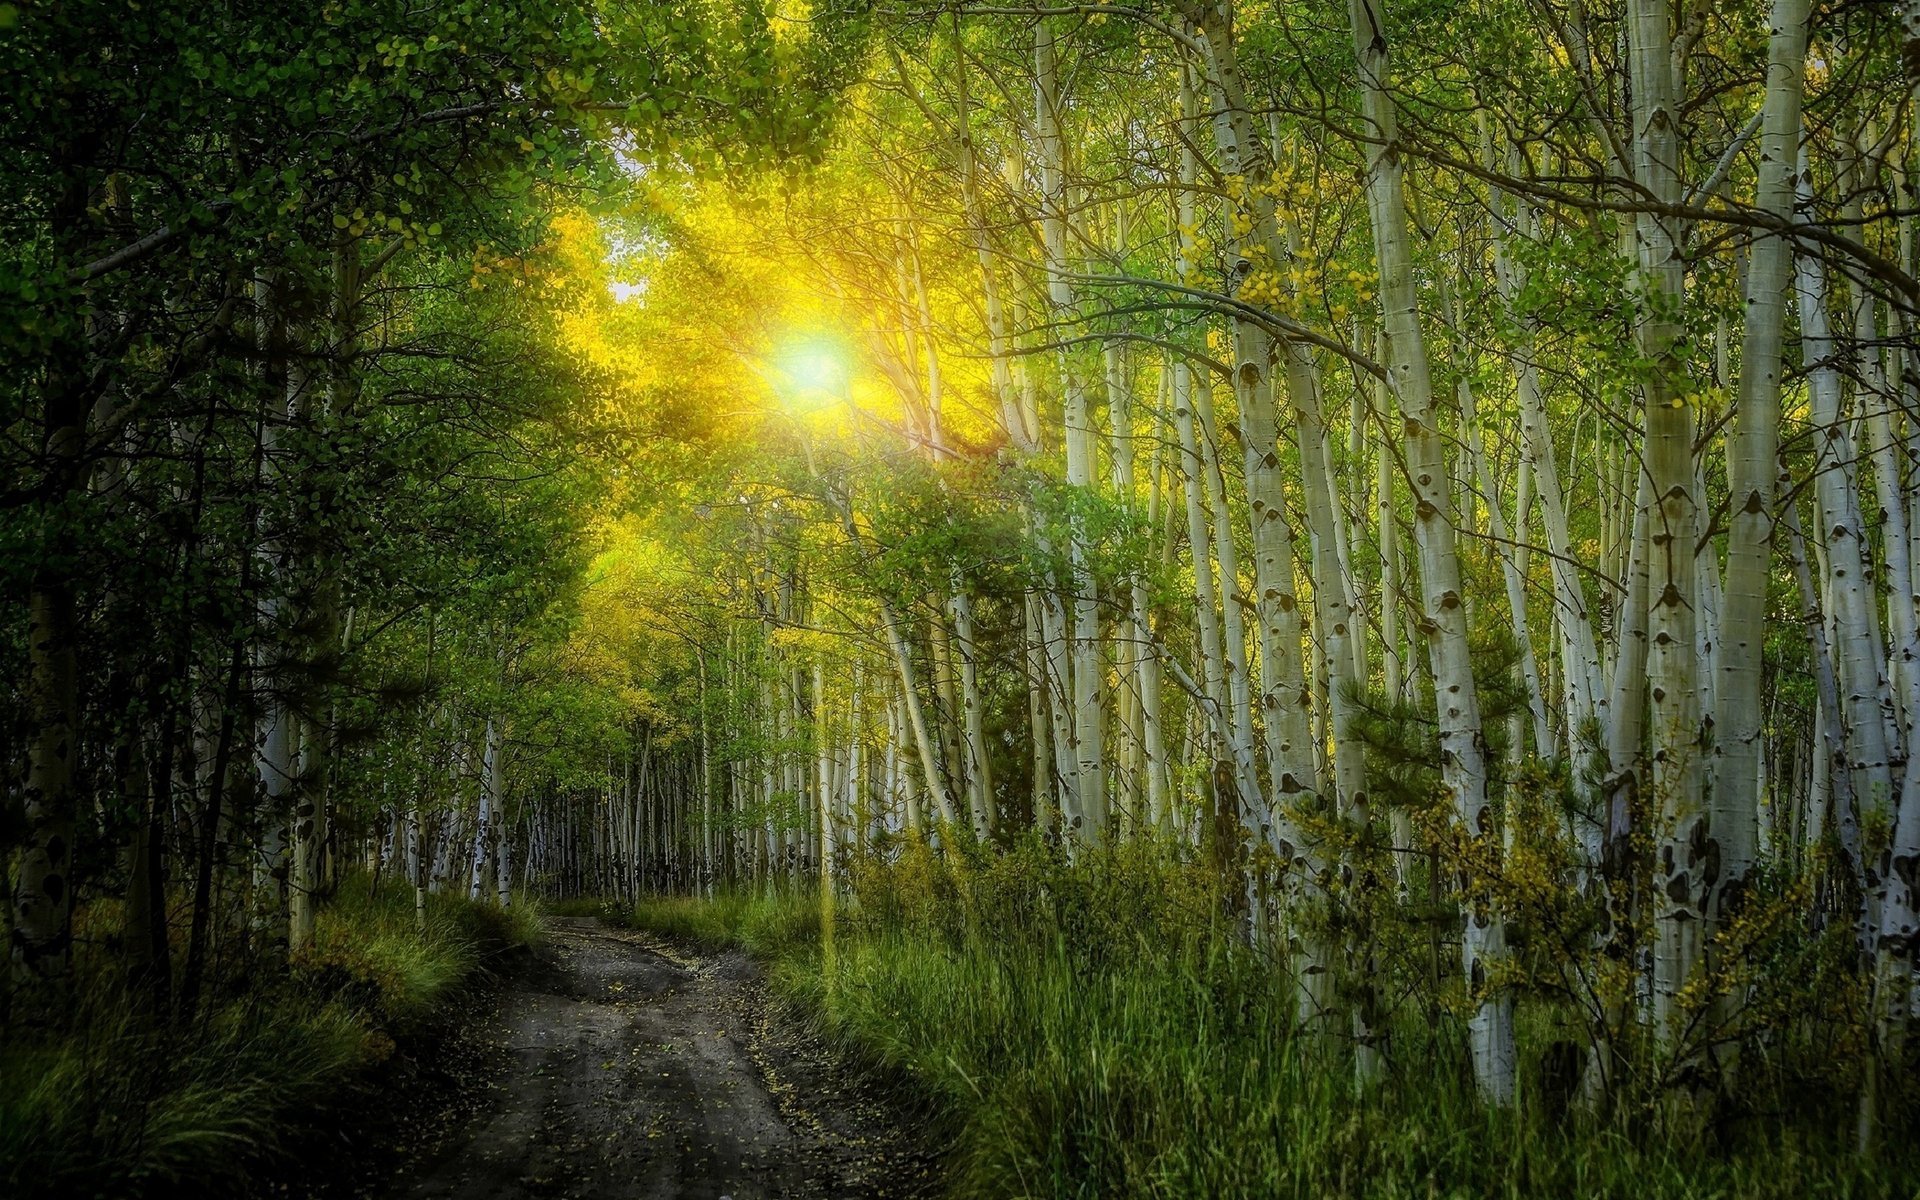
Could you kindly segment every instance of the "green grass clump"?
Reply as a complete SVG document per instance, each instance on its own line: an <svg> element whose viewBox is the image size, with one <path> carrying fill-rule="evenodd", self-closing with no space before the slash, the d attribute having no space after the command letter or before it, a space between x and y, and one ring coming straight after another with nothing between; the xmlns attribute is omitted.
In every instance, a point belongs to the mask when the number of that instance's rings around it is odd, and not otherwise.
<svg viewBox="0 0 1920 1200"><path fill-rule="evenodd" d="M1650 1198L1914 1196L1912 1140L1889 1135L1881 1158L1854 1155L1851 1107L1814 1096L1724 1127L1646 1108L1598 1118L1547 1109L1525 1092L1518 1112L1492 1111L1475 1096L1457 1018L1412 1004L1394 1019L1384 1082L1358 1089L1348 1048L1338 1035L1297 1033L1289 974L1236 938L1202 870L1119 853L1069 868L1038 847L999 856L952 855L945 863L911 850L893 867L860 871L823 954L816 892L646 902L633 911L635 923L670 935L753 946L769 959L773 978L834 1039L931 1096L953 1126L952 1197L1590 1197ZM1524 1079L1533 1079L1552 1027L1523 1029Z"/></svg>
<svg viewBox="0 0 1920 1200"><path fill-rule="evenodd" d="M297 963L295 975L311 988L334 989L343 997L359 997L382 1027L403 1033L443 1004L451 992L471 979L486 958L504 948L532 945L539 939L539 910L522 898L508 910L451 896L430 896L424 929L419 927L411 888L384 888L374 894L362 884L348 884L319 914L314 949Z"/></svg>
<svg viewBox="0 0 1920 1200"><path fill-rule="evenodd" d="M237 1191L254 1168L268 1160L292 1130L291 1116L317 1108L331 1086L378 1055L367 1026L350 1008L339 1004L302 1004L297 1012L238 1001L221 1007L199 1028L187 1031L160 1030L130 1012L88 1020L84 1031L65 1040L0 1053L0 1174L9 1196L140 1195L191 1179L217 1191Z"/></svg>
<svg viewBox="0 0 1920 1200"><path fill-rule="evenodd" d="M542 911L555 916L567 917L615 918L620 911L612 901L601 897L575 897L563 900L542 900Z"/></svg>
<svg viewBox="0 0 1920 1200"><path fill-rule="evenodd" d="M13 1031L0 1051L0 1194L16 1200L40 1197L173 1195L187 1183L212 1195L249 1194L297 1139L332 1120L354 1081L393 1052L394 1038L416 1030L474 979L492 955L537 936L538 913L528 904L507 912L454 897L431 897L425 931L416 931L413 890L389 885L372 895L365 880L349 879L319 917L314 948L281 972L236 973L198 1013L174 1021L146 1013L128 989L94 964L80 1009L58 1030Z"/></svg>
<svg viewBox="0 0 1920 1200"><path fill-rule="evenodd" d="M687 897L654 897L641 899L626 912L624 920L634 926L710 949L739 945L759 955L770 957L818 945L821 934L818 892L803 895L775 889L768 891L721 891L710 899Z"/></svg>

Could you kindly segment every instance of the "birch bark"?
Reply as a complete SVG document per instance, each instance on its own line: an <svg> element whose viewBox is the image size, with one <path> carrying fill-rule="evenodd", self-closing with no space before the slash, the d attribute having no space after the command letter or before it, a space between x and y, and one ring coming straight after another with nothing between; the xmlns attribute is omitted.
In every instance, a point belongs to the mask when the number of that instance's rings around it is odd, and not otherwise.
<svg viewBox="0 0 1920 1200"><path fill-rule="evenodd" d="M1849 424L1842 415L1842 381L1833 364L1837 350L1830 331L1824 266L1816 252L1798 255L1796 293L1810 396L1810 416L1817 453L1812 469L1824 551L1827 612L1833 624L1833 649L1839 692L1837 718L1844 731L1852 793L1861 811L1892 812L1893 798L1890 750L1882 701L1887 685L1876 641L1877 619L1863 520L1859 510L1856 457ZM1802 196L1808 194L1802 166Z"/></svg>
<svg viewBox="0 0 1920 1200"><path fill-rule="evenodd" d="M1653 1017L1659 1039L1670 1039L1682 1010L1681 995L1702 955L1706 895L1718 884L1720 852L1706 816L1702 786L1703 731L1699 704L1695 618L1697 517L1694 404L1681 355L1679 317L1684 299L1684 266L1672 218L1646 210L1635 221L1639 284L1647 310L1637 323L1640 355L1649 364L1643 386L1646 435L1646 471L1651 489L1648 685L1653 789L1659 824L1655 832ZM1680 108L1669 3L1664 0L1632 0L1628 18L1637 180L1659 203L1678 204L1682 197L1678 169Z"/></svg>
<svg viewBox="0 0 1920 1200"><path fill-rule="evenodd" d="M486 723L483 738L483 755L476 825L474 830L470 863L469 899L477 901L484 895L489 869L492 863L500 810L499 806L504 766L502 759L502 731L498 718L490 716Z"/></svg>
<svg viewBox="0 0 1920 1200"><path fill-rule="evenodd" d="M1434 409L1427 356L1417 309L1394 109L1388 94L1389 64L1383 0L1349 0L1349 15L1371 139L1367 145L1367 194L1381 281L1381 303L1390 353L1389 372L1400 410L1415 501L1415 530L1421 566L1422 620L1432 665L1442 758L1442 778L1462 827L1483 840L1498 837L1488 796L1484 738L1469 651L1445 445ZM1506 954L1504 924L1485 896L1469 893L1461 963L1476 1004L1469 1025L1475 1076L1483 1095L1500 1106L1513 1102L1516 1068L1511 996L1493 986L1499 963Z"/></svg>
<svg viewBox="0 0 1920 1200"><path fill-rule="evenodd" d="M1068 577L1072 628L1064 690L1071 722L1076 811L1066 814L1064 833L1094 846L1104 841L1107 813L1105 786L1103 670L1098 611L1084 521L1075 514L1068 522ZM1074 298L1067 257L1069 201L1064 140L1060 125L1055 37L1044 17L1035 23L1035 127L1041 154L1042 224L1048 299L1055 320L1068 320L1073 316ZM1090 493L1093 485L1093 430L1083 382L1073 354L1064 350L1059 358L1064 414L1067 485L1080 494Z"/></svg>
<svg viewBox="0 0 1920 1200"><path fill-rule="evenodd" d="M1164 719L1159 661L1154 641L1147 588L1139 570L1129 569L1126 573L1128 640L1122 668L1131 675L1138 698L1141 783L1146 802L1145 825L1157 835L1164 831L1167 814L1167 768L1163 729ZM1130 509L1135 509L1134 446L1135 436L1131 388L1119 346L1108 348L1107 390L1112 449L1114 488Z"/></svg>
<svg viewBox="0 0 1920 1200"><path fill-rule="evenodd" d="M1721 850L1721 880L1709 904L1709 919L1722 922L1758 855L1757 807L1761 788L1759 749L1765 733L1762 705L1765 627L1778 468L1784 318L1793 257L1791 241L1784 235L1763 231L1757 234L1748 265L1738 407L1727 453L1730 498L1727 564L1719 643L1721 657L1715 728L1712 825ZM1794 204L1794 165L1799 137L1810 0L1773 0L1755 208L1778 217L1791 217Z"/></svg>

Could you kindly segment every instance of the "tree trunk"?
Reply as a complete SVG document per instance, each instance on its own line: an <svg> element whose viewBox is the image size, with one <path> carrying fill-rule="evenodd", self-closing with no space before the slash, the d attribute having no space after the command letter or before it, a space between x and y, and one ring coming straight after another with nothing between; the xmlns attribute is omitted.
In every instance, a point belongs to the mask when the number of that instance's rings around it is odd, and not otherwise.
<svg viewBox="0 0 1920 1200"><path fill-rule="evenodd" d="M1457 821L1473 836L1488 840L1497 837L1488 797L1484 739L1468 641L1445 444L1434 409L1428 362L1418 314L1393 105L1388 93L1390 79L1383 0L1349 0L1350 20L1373 141L1367 145L1369 209L1380 270L1382 308L1390 355L1389 369L1398 398L1415 501L1415 531L1421 567L1422 616L1435 686L1444 783L1452 797ZM1498 1106L1513 1103L1516 1063L1511 996L1493 985L1506 950L1503 920L1485 895L1468 895L1462 966L1476 1006L1469 1022L1475 1076L1483 1095Z"/></svg>
<svg viewBox="0 0 1920 1200"><path fill-rule="evenodd" d="M1783 360L1782 335L1793 252L1788 236L1759 231L1748 264L1738 408L1727 453L1730 500L1726 578L1719 639L1720 667L1715 728L1711 822L1720 847L1720 880L1709 902L1709 918L1716 927L1726 920L1758 855L1757 812L1761 789L1759 748L1765 733L1762 705L1767 598L1776 496ZM1782 219L1793 215L1793 170L1799 133L1810 0L1773 0L1755 208Z"/></svg>
<svg viewBox="0 0 1920 1200"><path fill-rule="evenodd" d="M1107 820L1104 743L1103 668L1095 584L1091 572L1084 520L1076 514L1068 519L1068 591L1072 631L1062 689L1071 723L1070 744L1073 751L1074 811L1063 810L1063 834L1092 846L1103 842ZM1035 127L1041 153L1043 239L1048 300L1055 320L1070 320L1075 306L1066 254L1069 226L1064 139L1060 128L1054 36L1046 18L1035 22ZM1085 390L1074 354L1063 350L1059 362L1064 407L1066 483L1078 492L1091 492L1093 484L1093 430Z"/></svg>
<svg viewBox="0 0 1920 1200"><path fill-rule="evenodd" d="M1699 703L1695 620L1697 517L1694 399L1679 352L1679 314L1684 295L1684 266L1672 217L1642 211L1635 224L1639 286L1647 293L1649 310L1638 322L1639 349L1649 365L1643 388L1646 440L1645 470L1651 490L1648 679L1653 797L1657 813L1655 834L1653 1018L1657 1037L1666 1040L1678 1032L1683 992L1702 956L1706 895L1718 880L1720 852L1704 808L1701 761L1704 736ZM1657 201L1677 205L1682 198L1678 170L1680 112L1668 0L1632 0L1629 12L1629 42L1638 181Z"/></svg>

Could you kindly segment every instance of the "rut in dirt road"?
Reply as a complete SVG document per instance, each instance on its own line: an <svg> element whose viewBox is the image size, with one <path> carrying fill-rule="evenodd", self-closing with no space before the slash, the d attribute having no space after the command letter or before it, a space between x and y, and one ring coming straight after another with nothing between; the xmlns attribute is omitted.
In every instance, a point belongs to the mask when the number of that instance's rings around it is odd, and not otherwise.
<svg viewBox="0 0 1920 1200"><path fill-rule="evenodd" d="M512 985L488 1034L505 1048L503 1076L493 1082L492 1104L476 1113L444 1148L393 1193L416 1200L571 1197L617 1200L910 1197L928 1194L928 1164L909 1136L870 1095L836 1085L837 1072L770 1019L758 971L740 952L695 958L637 934L605 929L586 919L553 921L546 969Z"/></svg>

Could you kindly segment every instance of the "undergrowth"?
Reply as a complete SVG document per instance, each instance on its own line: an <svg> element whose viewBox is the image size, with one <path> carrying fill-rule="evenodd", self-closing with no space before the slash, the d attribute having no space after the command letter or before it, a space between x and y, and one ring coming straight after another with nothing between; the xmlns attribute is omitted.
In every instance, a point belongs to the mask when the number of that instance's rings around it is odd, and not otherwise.
<svg viewBox="0 0 1920 1200"><path fill-rule="evenodd" d="M1224 922L1204 871L1119 853L1071 868L1035 845L1001 856L907 854L894 866L861 868L835 916L830 953L824 952L817 892L725 892L711 900L659 899L635 905L629 918L640 927L710 945L742 944L767 960L775 985L853 1054L912 1081L956 1128L949 1180L957 1200L993 1197L1603 1197L1708 1200L1724 1197L1900 1197L1916 1195L1914 1139L1891 1130L1874 1158L1853 1153L1853 1108L1838 1094L1757 1095L1736 1121L1704 1120L1682 1099L1597 1117L1547 1103L1534 1083L1515 1112L1492 1111L1475 1096L1456 1019L1411 1005L1394 1019L1383 1083L1360 1090L1340 1039L1295 1033L1293 984L1273 962L1247 949ZM1541 1022L1522 1030L1524 1079L1537 1081L1557 1030Z"/></svg>
<svg viewBox="0 0 1920 1200"><path fill-rule="evenodd" d="M764 957L785 959L795 953L818 945L820 934L818 894L773 890L720 890L712 898L664 897L642 898L627 911L627 919L633 925L707 949L739 946Z"/></svg>
<svg viewBox="0 0 1920 1200"><path fill-rule="evenodd" d="M189 1183L202 1194L251 1194L286 1149L328 1121L352 1082L394 1052L394 1039L417 1031L500 951L533 943L539 914L527 903L506 911L453 896L431 896L424 933L416 929L412 888L388 886L371 895L365 879L349 879L319 915L315 947L282 971L231 968L215 997L190 1019L175 1022L146 1012L124 981L105 976L105 963L78 962L93 978L75 994L85 998L59 1029L15 1032L0 1050L0 1194L16 1200L41 1197L175 1195Z"/></svg>

